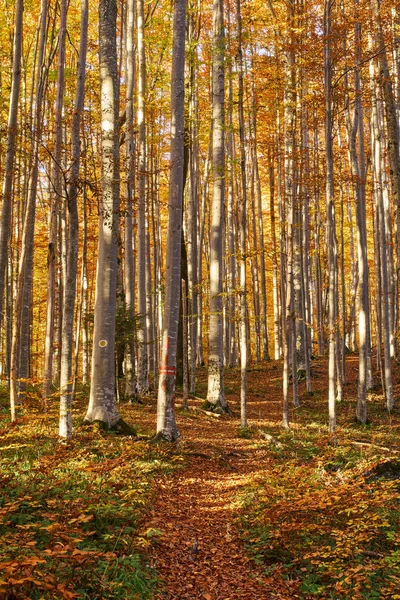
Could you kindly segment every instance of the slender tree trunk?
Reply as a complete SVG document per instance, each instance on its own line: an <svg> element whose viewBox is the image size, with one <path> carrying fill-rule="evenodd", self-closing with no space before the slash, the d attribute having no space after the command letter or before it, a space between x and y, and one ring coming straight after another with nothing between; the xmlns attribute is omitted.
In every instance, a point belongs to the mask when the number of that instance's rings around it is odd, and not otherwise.
<svg viewBox="0 0 400 600"><path fill-rule="evenodd" d="M247 349L249 341L247 334L247 309L246 270L247 264L246 247L247 225L247 192L246 169L245 134L243 96L243 62L242 39L242 25L240 0L236 0L237 34L237 58L238 80L238 109L239 129L240 151L240 161L242 196L239 231L240 269L240 328L241 386L240 402L241 410L241 427L247 427L247 374L248 362Z"/></svg>
<svg viewBox="0 0 400 600"><path fill-rule="evenodd" d="M125 249L124 257L125 295L125 305L128 318L133 321L135 304L134 291L134 268L133 245L133 201L135 190L135 157L134 114L134 94L135 72L134 37L136 0L128 0L126 12L126 34L125 38L126 44L126 167L127 173L124 239ZM125 347L125 399L132 403L136 395L135 374L135 351L134 334Z"/></svg>
<svg viewBox="0 0 400 600"><path fill-rule="evenodd" d="M138 134L138 257L138 311L140 318L140 323L138 327L138 352L137 385L139 394L146 393L149 387L148 374L147 336L146 317L146 135L145 112L146 68L144 33L144 0L137 0L137 41L138 63L138 85L137 112Z"/></svg>
<svg viewBox="0 0 400 600"><path fill-rule="evenodd" d="M375 79L374 65L371 62L370 69L372 112L371 127L372 149L372 166L374 189L376 197L378 229L378 251L380 259L380 271L377 275L381 282L381 295L378 300L382 317L382 324L384 355L383 383L387 410L391 411L394 405L393 394L390 335L391 331L389 309L390 305L389 296L388 255L384 201L382 185L382 143L383 133L380 127Z"/></svg>
<svg viewBox="0 0 400 600"><path fill-rule="evenodd" d="M196 380L197 342L198 330L197 326L198 310L198 283L197 279L198 269L198 248L197 244L198 234L198 199L199 195L198 184L199 149L198 138L198 103L197 84L198 58L196 22L193 5L192 6L188 30L189 43L191 47L188 66L189 76L189 96L188 100L189 108L189 142L190 146L189 165L188 225L187 239L188 243L188 268L189 316L190 320L188 325L190 342L189 354L190 360L190 393L195 394Z"/></svg>
<svg viewBox="0 0 400 600"><path fill-rule="evenodd" d="M325 0L324 7L324 34L325 38L324 55L324 74L326 118L325 127L326 161L326 191L328 242L328 262L329 284L328 294L329 302L329 396L329 432L335 435L336 427L335 369L336 337L336 312L335 308L336 302L335 277L336 267L335 244L335 221L334 198L333 169L333 141L332 94L332 73L331 50L331 0Z"/></svg>
<svg viewBox="0 0 400 600"><path fill-rule="evenodd" d="M284 103L284 149L285 205L287 221L286 256L286 283L284 341L284 349L283 356L284 360L283 373L283 424L285 428L289 427L288 406L289 382L289 366L291 361L293 389L293 405L298 406L298 396L295 331L296 323L294 308L294 251L295 219L295 197L294 164L295 120L295 101L296 97L295 86L295 58L293 48L289 47L285 53L285 80ZM294 9L291 5L287 22L290 34L292 40L293 16Z"/></svg>
<svg viewBox="0 0 400 600"><path fill-rule="evenodd" d="M20 91L23 20L24 4L23 0L17 0L15 7L15 19L13 49L12 78L10 99L7 132L7 140L2 202L0 228L0 329L3 322L3 312L5 281L9 255L9 246L11 230L12 198L17 135L18 131L18 104Z"/></svg>
<svg viewBox="0 0 400 600"><path fill-rule="evenodd" d="M224 0L214 0L213 9L213 140L213 184L210 253L210 314L209 337L208 380L207 401L216 409L226 413L229 409L225 398L224 385L224 361L223 357L222 286L223 279L222 256L224 192L225 188L224 117L224 47Z"/></svg>
<svg viewBox="0 0 400 600"><path fill-rule="evenodd" d="M281 324L280 321L279 298L278 281L278 259L276 233L275 204L275 174L273 160L269 151L268 158L269 188L270 196L270 225L271 229L272 251L273 273L272 272L273 281L272 285L273 289L274 326L274 356L275 360L279 360L281 356L280 329Z"/></svg>
<svg viewBox="0 0 400 600"><path fill-rule="evenodd" d="M228 107L227 122L228 122L226 143L227 157L227 229L226 233L227 237L227 290L228 294L227 303L227 316L226 363L228 367L232 367L236 366L237 360L237 349L236 344L235 321L236 273L235 231L235 224L234 177L234 145L233 114L234 110L233 95L233 84L232 61L228 61ZM230 23L230 11L228 8L228 35L231 36Z"/></svg>
<svg viewBox="0 0 400 600"><path fill-rule="evenodd" d="M168 206L168 231L166 265L166 283L163 326L163 337L159 379L157 410L157 424L156 441L160 440L174 441L180 437L175 418L175 400L176 358L180 295L182 210L183 188L184 154L184 88L186 0L175 0L174 7L173 45L171 83L171 140L170 163L170 176Z"/></svg>
<svg viewBox="0 0 400 600"><path fill-rule="evenodd" d="M189 363L188 359L189 355L188 334L188 327L187 300L186 283L185 279L181 279L182 295L181 297L182 301L182 326L183 348L183 387L182 385L183 393L183 405L184 409L188 409L189 381Z"/></svg>
<svg viewBox="0 0 400 600"><path fill-rule="evenodd" d="M81 150L80 145L80 134L81 118L84 106L88 25L88 0L82 0L81 9L81 20L79 62L71 136L72 154L67 196L68 223L66 232L67 236L66 243L67 248L65 282L63 304L61 363L60 384L61 391L60 400L60 426L59 433L61 437L68 438L72 436L72 414L71 410L73 398L73 372L72 368L73 348L73 326L78 265L78 229L79 225L77 204L79 172Z"/></svg>

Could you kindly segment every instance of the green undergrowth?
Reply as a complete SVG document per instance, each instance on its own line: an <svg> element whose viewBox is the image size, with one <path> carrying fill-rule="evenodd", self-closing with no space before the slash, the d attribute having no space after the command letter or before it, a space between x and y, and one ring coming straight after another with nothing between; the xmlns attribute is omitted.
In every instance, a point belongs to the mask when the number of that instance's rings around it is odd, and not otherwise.
<svg viewBox="0 0 400 600"><path fill-rule="evenodd" d="M57 416L55 412L42 416L32 404L16 425L10 425L5 409L0 412L0 581L0 598L20 600L24 598L43 599L151 599L156 581L156 575L146 560L146 548L162 533L151 530L143 531L141 524L146 511L151 508L154 485L159 478L179 467L182 459L169 447L151 447L144 441L138 441L130 437L105 434L95 427L81 428L77 417L73 440L67 444L60 443L57 436ZM83 407L77 407L76 416L83 413Z"/></svg>
<svg viewBox="0 0 400 600"><path fill-rule="evenodd" d="M239 521L245 545L255 562L263 567L271 581L282 578L292 591L293 597L309 598L313 597L339 600L356 599L400 599L400 455L390 451L396 441L398 446L399 426L390 428L386 423L363 427L352 422L345 422L338 430L338 445L334 445L326 429L317 418L313 421L306 413L306 424L301 427L300 422L289 432L274 432L282 446L270 448L273 468L267 470L261 481L247 487L240 497L241 508Z"/></svg>

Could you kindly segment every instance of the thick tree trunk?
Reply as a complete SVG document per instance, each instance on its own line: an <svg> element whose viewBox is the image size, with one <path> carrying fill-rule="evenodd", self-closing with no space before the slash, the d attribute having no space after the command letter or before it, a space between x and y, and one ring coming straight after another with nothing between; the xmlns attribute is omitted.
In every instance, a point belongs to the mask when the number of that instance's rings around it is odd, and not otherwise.
<svg viewBox="0 0 400 600"><path fill-rule="evenodd" d="M100 0L99 11L99 49L100 71L102 139L102 190L99 220L99 231L93 342L91 384L89 404L85 420L89 422L99 421L109 428L115 426L120 419L115 398L115 328L116 306L118 221L119 207L119 130L118 123L119 101L119 86L117 68L116 33L117 6L115 0Z"/></svg>

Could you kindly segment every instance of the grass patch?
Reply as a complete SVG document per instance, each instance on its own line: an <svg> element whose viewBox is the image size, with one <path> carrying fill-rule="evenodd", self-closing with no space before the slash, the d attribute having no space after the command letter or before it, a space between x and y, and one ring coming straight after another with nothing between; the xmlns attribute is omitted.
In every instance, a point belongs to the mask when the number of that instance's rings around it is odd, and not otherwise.
<svg viewBox="0 0 400 600"><path fill-rule="evenodd" d="M8 414L2 411L0 418L1 439L0 449L0 534L2 541L0 549L0 597L44 599L100 599L151 598L157 577L143 558L146 547L157 539L157 535L141 534L140 527L145 513L151 507L154 479L181 466L181 459L169 448L149 447L145 441L136 442L131 438L104 434L94 428L75 428L73 441L62 445L57 438L57 409L42 416L32 399L17 425L9 425ZM75 426L84 407L75 407ZM3 406L3 393L0 402Z"/></svg>
<svg viewBox="0 0 400 600"><path fill-rule="evenodd" d="M400 598L400 480L397 462L388 462L371 448L369 452L345 442L337 448L328 443L327 436L317 438L313 429L304 427L301 438L284 434L279 438L285 445L284 451L275 457L275 468L268 472L260 483L248 487L240 497L241 505L240 526L247 549L256 563L263 566L268 575L284 579L294 595L342 600L350 598L370 599L379 598Z"/></svg>

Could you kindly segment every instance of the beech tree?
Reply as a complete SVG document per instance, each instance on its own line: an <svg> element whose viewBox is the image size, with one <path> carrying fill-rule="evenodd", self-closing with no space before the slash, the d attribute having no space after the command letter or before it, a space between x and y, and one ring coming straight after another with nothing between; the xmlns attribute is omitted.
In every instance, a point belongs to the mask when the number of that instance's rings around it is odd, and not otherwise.
<svg viewBox="0 0 400 600"><path fill-rule="evenodd" d="M224 95L225 91L224 78L224 51L225 47L224 38L224 0L214 0L213 7L213 48L212 103L212 161L213 177L210 243L210 311L207 401L213 409L225 412L229 410L225 396L224 385L224 368L223 349L222 292L223 274L222 265L223 213L225 186L225 166L224 133L225 120L224 107Z"/></svg>
<svg viewBox="0 0 400 600"><path fill-rule="evenodd" d="M15 10L14 42L13 47L12 78L8 120L7 129L7 139L5 173L4 177L1 214L0 229L0 328L4 321L3 314L5 281L8 261L8 251L10 239L10 230L13 200L12 195L14 168L15 162L18 116L18 107L21 79L21 64L23 21L24 4L22 0L17 0Z"/></svg>
<svg viewBox="0 0 400 600"><path fill-rule="evenodd" d="M160 364L157 409L157 428L155 441L167 440L174 441L180 436L175 419L176 356L180 298L182 211L184 159L184 95L186 0L174 0L173 48L172 57L171 84L171 138L170 161L170 177L168 203L168 232L166 262L166 284L163 323L161 360Z"/></svg>
<svg viewBox="0 0 400 600"><path fill-rule="evenodd" d="M119 88L117 64L116 32L117 6L116 0L101 0L99 6L99 40L100 82L102 129L101 145L102 155L101 200L99 210L99 229L95 304L90 398L85 420L89 422L97 421L109 428L115 427L120 420L120 416L115 397L115 328L117 272L117 252L119 201Z"/></svg>

